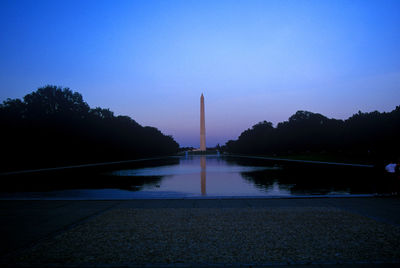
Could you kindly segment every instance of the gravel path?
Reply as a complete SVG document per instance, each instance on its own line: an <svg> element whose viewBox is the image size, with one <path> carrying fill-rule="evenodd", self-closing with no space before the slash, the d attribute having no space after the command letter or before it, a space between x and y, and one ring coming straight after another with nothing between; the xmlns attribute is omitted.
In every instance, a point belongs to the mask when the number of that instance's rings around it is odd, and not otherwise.
<svg viewBox="0 0 400 268"><path fill-rule="evenodd" d="M49 240L44 241L12 258L8 263L51 264L175 264L179 263L202 264L235 264L239 263L258 264L281 263L336 262L379 261L398 262L400 258L400 227L375 221L371 219L335 208L318 207L290 208L193 208L147 209L114 209L106 212Z"/></svg>

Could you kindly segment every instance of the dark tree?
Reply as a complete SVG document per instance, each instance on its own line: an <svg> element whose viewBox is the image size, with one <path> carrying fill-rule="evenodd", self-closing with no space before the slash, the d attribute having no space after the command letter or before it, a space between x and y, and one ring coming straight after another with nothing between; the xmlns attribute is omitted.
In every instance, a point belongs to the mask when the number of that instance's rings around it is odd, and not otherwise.
<svg viewBox="0 0 400 268"><path fill-rule="evenodd" d="M115 116L111 110L97 107L93 109L83 100L82 95L67 88L62 88L54 86L46 86L25 96L23 100L15 99L8 99L0 105L0 118L2 127L1 136L2 153L7 159L2 167L3 171L8 170L57 166L108 161L126 160L146 156L173 154L177 152L179 146L172 137L162 134L158 129L150 127L143 127L128 116Z"/></svg>
<svg viewBox="0 0 400 268"><path fill-rule="evenodd" d="M400 148L400 106L391 112L385 113L376 112L366 113L359 112L346 120L330 119L320 114L304 111L299 111L290 117L288 121L279 123L275 129L271 123L265 121L257 124L242 133L236 141L230 140L225 144L224 149L229 152L234 153L277 155L299 154L309 152L327 152L332 154L349 155L368 160L374 162L399 156Z"/></svg>

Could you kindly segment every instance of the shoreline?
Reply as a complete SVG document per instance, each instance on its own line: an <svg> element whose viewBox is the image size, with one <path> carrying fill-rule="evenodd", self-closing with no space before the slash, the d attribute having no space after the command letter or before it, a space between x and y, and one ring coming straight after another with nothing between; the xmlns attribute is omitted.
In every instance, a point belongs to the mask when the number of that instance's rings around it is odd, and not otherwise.
<svg viewBox="0 0 400 268"><path fill-rule="evenodd" d="M127 160L93 163L89 163L54 167L20 170L8 171L0 172L0 176L12 176L47 173L71 171L79 170L80 171L94 170L97 168L101 169L108 168L114 168L137 163L158 160L180 158L185 157L184 153L175 155L157 156ZM303 164L326 165L349 167L374 168L376 166L369 164L353 163L330 161L309 160L275 157L251 155L235 154L217 154L204 153L200 154L188 154L191 156L206 156L229 157L244 158L264 160L275 162L298 163Z"/></svg>
<svg viewBox="0 0 400 268"><path fill-rule="evenodd" d="M242 199L247 200L258 199L264 199L266 200L271 199L275 200L280 199L313 199L346 198L372 198L370 197L383 198L396 197L395 195L387 194L343 194L321 195L303 195L273 196L206 196L144 196L140 196L129 198L105 198L101 197L97 198L75 198L51 197L45 198L41 197L33 198L24 197L18 198L4 198L0 197L0 201L67 201L115 201L152 200L231 200L229 199L238 200Z"/></svg>

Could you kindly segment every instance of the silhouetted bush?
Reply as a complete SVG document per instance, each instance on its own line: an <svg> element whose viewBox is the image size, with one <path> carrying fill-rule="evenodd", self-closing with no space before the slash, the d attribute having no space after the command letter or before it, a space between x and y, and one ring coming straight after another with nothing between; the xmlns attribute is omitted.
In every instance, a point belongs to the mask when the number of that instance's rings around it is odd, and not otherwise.
<svg viewBox="0 0 400 268"><path fill-rule="evenodd" d="M0 105L1 139L2 154L7 160L2 165L2 170L9 170L44 167L49 167L76 164L133 159L137 157L173 154L178 151L179 146L172 137L162 134L158 129L151 127L143 127L128 116L115 116L111 110L97 107L93 109L83 100L82 95L67 88L62 88L54 86L46 86L25 96L23 100L17 99L8 99Z"/></svg>

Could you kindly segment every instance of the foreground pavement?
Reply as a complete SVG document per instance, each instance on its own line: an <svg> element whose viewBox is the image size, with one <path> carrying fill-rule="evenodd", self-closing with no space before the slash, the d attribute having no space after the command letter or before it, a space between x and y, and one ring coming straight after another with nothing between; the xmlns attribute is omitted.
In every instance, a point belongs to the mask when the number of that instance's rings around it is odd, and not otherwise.
<svg viewBox="0 0 400 268"><path fill-rule="evenodd" d="M0 245L1 263L10 266L62 266L143 267L209 267L213 266L254 267L288 266L309 267L398 267L400 250L400 199L389 197L357 198L246 199L172 199L85 201L0 201ZM272 252L266 258L264 252Z"/></svg>

